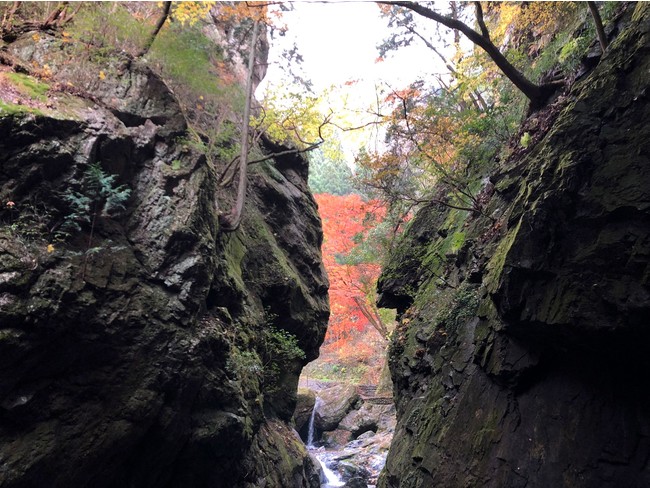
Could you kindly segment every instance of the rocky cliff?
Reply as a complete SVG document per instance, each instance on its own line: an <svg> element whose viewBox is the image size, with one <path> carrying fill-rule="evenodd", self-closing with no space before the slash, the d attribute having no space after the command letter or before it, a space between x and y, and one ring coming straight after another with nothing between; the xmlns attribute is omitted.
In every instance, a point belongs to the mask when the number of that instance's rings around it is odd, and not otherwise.
<svg viewBox="0 0 650 488"><path fill-rule="evenodd" d="M95 63L89 83L70 78L73 68L56 64L56 45L47 33L27 33L5 48L5 53L24 65L48 66L50 90L46 104L25 91L5 104L0 120L0 480L2 487L248 487L257 486L318 487L320 482L302 444L290 425L301 366L317 356L328 318L327 281L320 258L321 228L315 202L307 187L307 162L301 157L289 154L252 167L243 223L236 232L226 233L219 228L219 202L233 200L217 181L226 161L210 160L186 143L185 109L163 80L143 63L133 62L126 71ZM21 74L12 81L33 89L39 82ZM265 142L261 151L268 153L286 149Z"/></svg>
<svg viewBox="0 0 650 488"><path fill-rule="evenodd" d="M533 146L495 168L479 197L487 204L480 216L434 204L419 212L380 278L381 305L399 309L399 323L391 345L390 358L399 423L379 487L639 487L650 486L650 393L645 385L650 371L648 348L650 341L650 157L650 106L647 89L650 66L650 16L647 4L638 4L630 25L617 39L588 78L578 81L567 97L549 110L561 111L548 132ZM529 127L543 124L545 112L528 121Z"/></svg>

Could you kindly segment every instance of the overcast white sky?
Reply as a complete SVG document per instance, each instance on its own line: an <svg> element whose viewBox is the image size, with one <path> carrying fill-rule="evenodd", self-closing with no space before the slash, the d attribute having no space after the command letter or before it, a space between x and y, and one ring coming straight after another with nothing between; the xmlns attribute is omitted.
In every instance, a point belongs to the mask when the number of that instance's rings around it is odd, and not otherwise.
<svg viewBox="0 0 650 488"><path fill-rule="evenodd" d="M363 111L376 101L376 86L386 83L393 89L404 88L417 79L442 69L438 58L420 42L413 45L388 54L383 62L375 62L379 55L377 47L388 35L387 19L381 17L379 9L375 2L346 1L316 2L293 2L294 10L282 13L282 21L288 28L286 35L272 40L268 72L257 92L257 97L261 99L266 85L277 85L282 78L282 69L277 61L283 50L296 43L303 58L302 70L313 83L316 94L333 85L341 85L349 81L357 82L351 87L346 87L348 97L345 105L349 110ZM341 135L350 160L360 144L369 145L372 134L347 133ZM360 116L358 122L348 119L348 124L361 125L369 120ZM340 101L334 101L331 106L340 107Z"/></svg>
<svg viewBox="0 0 650 488"><path fill-rule="evenodd" d="M395 85L406 85L424 72L432 72L436 67L436 60L427 48L419 44L389 55L384 63L375 63L378 53L376 47L387 35L387 20L380 17L379 8L374 2L337 2L324 3L320 2L293 2L294 10L283 14L283 20L289 28L285 37L277 39L276 50L272 45L271 60L280 54L283 44L289 47L294 39L304 59L303 67L308 77L312 80L317 91L331 85L353 80L385 80ZM270 83L277 74L271 64L267 77Z"/></svg>

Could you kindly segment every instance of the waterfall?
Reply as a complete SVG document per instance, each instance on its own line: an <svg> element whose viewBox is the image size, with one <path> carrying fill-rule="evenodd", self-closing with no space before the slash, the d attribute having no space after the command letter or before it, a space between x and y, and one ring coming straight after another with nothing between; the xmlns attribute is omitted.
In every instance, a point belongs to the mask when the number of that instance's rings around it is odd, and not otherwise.
<svg viewBox="0 0 650 488"><path fill-rule="evenodd" d="M321 467L326 480L325 484L321 486L327 488L331 488L342 487L345 483L339 479L339 478L332 470L327 467L325 463L321 463Z"/></svg>
<svg viewBox="0 0 650 488"><path fill-rule="evenodd" d="M310 418L308 427L308 431L307 446L309 447L313 447L314 439L314 424L315 416L319 407L321 403L321 399L317 395L315 402Z"/></svg>
<svg viewBox="0 0 650 488"><path fill-rule="evenodd" d="M331 488L342 487L345 483L341 481L337 475L327 466L327 456L324 456L323 447L316 449L314 445L315 424L315 417L322 402L321 398L317 396L315 402L310 418L308 428L307 446L310 451L317 458L320 463L322 471L322 480L324 484L320 485L325 488Z"/></svg>

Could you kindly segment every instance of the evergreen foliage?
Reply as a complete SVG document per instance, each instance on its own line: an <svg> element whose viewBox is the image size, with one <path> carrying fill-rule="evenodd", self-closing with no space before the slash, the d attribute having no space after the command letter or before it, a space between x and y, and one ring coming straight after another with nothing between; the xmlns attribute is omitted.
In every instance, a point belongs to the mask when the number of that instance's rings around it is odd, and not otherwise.
<svg viewBox="0 0 650 488"><path fill-rule="evenodd" d="M310 152L309 157L310 166L309 171L309 184L310 188L313 193L327 193L340 196L355 193L355 189L353 185L353 177L352 172L348 166L342 159L336 158L327 158L320 149Z"/></svg>
<svg viewBox="0 0 650 488"><path fill-rule="evenodd" d="M283 329L279 329L273 326L269 326L262 334L262 346L259 352L262 361L263 371L263 381L266 392L273 392L279 389L282 373L285 368L294 361L298 360L303 361L306 357L305 353L299 346L297 338L295 335Z"/></svg>

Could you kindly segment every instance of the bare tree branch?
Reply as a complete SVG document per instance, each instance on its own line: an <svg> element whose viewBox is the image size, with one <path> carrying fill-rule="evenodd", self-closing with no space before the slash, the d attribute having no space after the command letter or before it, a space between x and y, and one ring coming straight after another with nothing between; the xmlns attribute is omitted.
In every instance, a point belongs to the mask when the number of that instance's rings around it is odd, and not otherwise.
<svg viewBox="0 0 650 488"><path fill-rule="evenodd" d="M369 309L366 303L359 297L352 297L361 312L366 318L369 322L377 331L384 340L387 340L389 335L388 330L386 326L383 322L375 309Z"/></svg>
<svg viewBox="0 0 650 488"><path fill-rule="evenodd" d="M139 52L135 56L136 59L145 56L148 52L153 44L158 34L162 28L164 24L168 18L170 13L172 3L173 2L169 1L164 2L163 11L154 29L150 35L146 43Z"/></svg>
<svg viewBox="0 0 650 488"><path fill-rule="evenodd" d="M11 8L6 11L3 17L2 22L0 25L0 32L4 32L5 30L9 30L11 27L13 22L13 18L16 12L20 6L21 2L14 1Z"/></svg>
<svg viewBox="0 0 650 488"><path fill-rule="evenodd" d="M485 23L481 25L481 34L457 19L443 15L418 3L409 1L381 1L377 3L402 7L412 11L424 17L435 21L451 29L455 29L461 32L471 41L483 49L505 75L531 102L531 108L535 109L543 105L551 94L558 88L563 85L563 82L553 82L542 85L536 85L526 78L515 66L510 63L486 34L488 29L483 30Z"/></svg>
<svg viewBox="0 0 650 488"><path fill-rule="evenodd" d="M303 148L293 148L278 152L275 152L258 159L248 161L248 165L260 163L278 157L293 154L302 154L313 150L321 146L325 141L322 131L325 126L332 123L331 122L332 111L319 126L318 131L319 140L315 142L305 142L298 132L296 127L292 127L292 128L298 140L307 146ZM239 157L235 157L230 161L220 177L220 186L226 186L230 184L234 177L234 173L229 173L232 167ZM258 138L262 136L263 132L259 132Z"/></svg>
<svg viewBox="0 0 650 488"><path fill-rule="evenodd" d="M481 33L486 39L490 40L490 35L484 20L482 7L480 1L475 1L474 4L475 6L477 22L481 31Z"/></svg>

